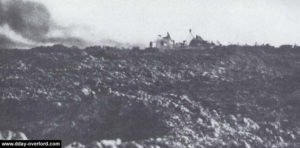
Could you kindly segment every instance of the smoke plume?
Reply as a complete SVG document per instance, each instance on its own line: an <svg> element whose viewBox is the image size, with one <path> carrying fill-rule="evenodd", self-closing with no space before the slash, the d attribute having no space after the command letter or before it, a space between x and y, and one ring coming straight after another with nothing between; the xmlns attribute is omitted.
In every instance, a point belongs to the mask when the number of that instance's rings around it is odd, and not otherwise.
<svg viewBox="0 0 300 148"><path fill-rule="evenodd" d="M18 0L13 0L8 2L8 9L6 13L7 18L6 19L7 22L10 27L15 31L21 34L23 37L37 41L46 37L44 36L49 32L50 26L50 14L46 8L46 7L38 3L27 1L29 2L26 2Z"/></svg>
<svg viewBox="0 0 300 148"><path fill-rule="evenodd" d="M67 31L65 31L60 27L51 19L51 15L47 8L43 5L39 3L30 1L18 0L0 0L0 29L6 25L15 33L21 36L26 40L30 40L30 43L21 43L18 41L14 41L14 39L9 37L6 32L0 32L0 48L4 48L15 47L26 44L34 44L30 46L33 46L48 44L60 44L80 46L85 46L85 42L83 39L71 36L68 29L68 33L63 33ZM48 36L49 33L54 30L63 32L61 36Z"/></svg>
<svg viewBox="0 0 300 148"><path fill-rule="evenodd" d="M0 24L1 26L4 22L4 8L1 0L0 3Z"/></svg>
<svg viewBox="0 0 300 148"><path fill-rule="evenodd" d="M4 35L0 35L0 46L3 48L7 48L15 44L14 43L14 42L5 36Z"/></svg>

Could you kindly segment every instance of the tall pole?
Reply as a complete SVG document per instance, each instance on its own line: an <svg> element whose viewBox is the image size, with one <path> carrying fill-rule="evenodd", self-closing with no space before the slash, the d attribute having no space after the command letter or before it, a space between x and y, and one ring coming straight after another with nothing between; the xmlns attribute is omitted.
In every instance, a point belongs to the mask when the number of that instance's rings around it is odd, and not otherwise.
<svg viewBox="0 0 300 148"><path fill-rule="evenodd" d="M194 36L192 32L192 29L189 29L189 32L192 37L193 39L194 37Z"/></svg>

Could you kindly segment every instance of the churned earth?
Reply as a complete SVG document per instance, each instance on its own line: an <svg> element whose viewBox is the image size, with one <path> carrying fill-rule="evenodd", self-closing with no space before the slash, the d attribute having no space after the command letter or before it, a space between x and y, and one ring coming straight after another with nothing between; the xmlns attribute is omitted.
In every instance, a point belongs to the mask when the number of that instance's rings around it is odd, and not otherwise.
<svg viewBox="0 0 300 148"><path fill-rule="evenodd" d="M267 47L253 47L231 46L202 50L175 50L162 52L137 50L119 50L111 48L91 47L85 49L69 48L61 46L40 47L29 50L0 50L0 139L61 139L64 147L133 148L181 148L185 147L196 148L300 148L300 48L283 49Z"/></svg>

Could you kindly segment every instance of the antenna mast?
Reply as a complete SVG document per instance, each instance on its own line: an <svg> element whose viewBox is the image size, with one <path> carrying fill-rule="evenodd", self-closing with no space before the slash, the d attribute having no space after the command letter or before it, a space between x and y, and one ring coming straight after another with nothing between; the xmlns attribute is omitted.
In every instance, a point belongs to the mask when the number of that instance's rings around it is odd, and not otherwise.
<svg viewBox="0 0 300 148"><path fill-rule="evenodd" d="M193 39L194 37L194 36L192 32L192 29L189 29L189 34Z"/></svg>

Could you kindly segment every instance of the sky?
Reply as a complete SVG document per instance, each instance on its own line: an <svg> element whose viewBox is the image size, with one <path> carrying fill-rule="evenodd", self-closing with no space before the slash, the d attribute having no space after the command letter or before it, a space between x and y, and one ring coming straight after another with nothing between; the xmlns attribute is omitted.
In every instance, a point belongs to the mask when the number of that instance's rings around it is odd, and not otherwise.
<svg viewBox="0 0 300 148"><path fill-rule="evenodd" d="M44 4L51 14L51 19L60 26L67 28L72 28L70 32L71 36L81 37L93 44L100 44L103 40L107 39L134 44L141 44L148 45L149 41L156 39L158 34L164 35L169 31L174 40L178 42L186 39L188 35L188 30L192 29L194 34L197 34L210 41L218 41L224 44L249 44L251 45L256 43L260 44L267 43L277 46L283 44L296 44L300 45L300 0L31 0ZM50 33L54 36L60 32L51 31Z"/></svg>

